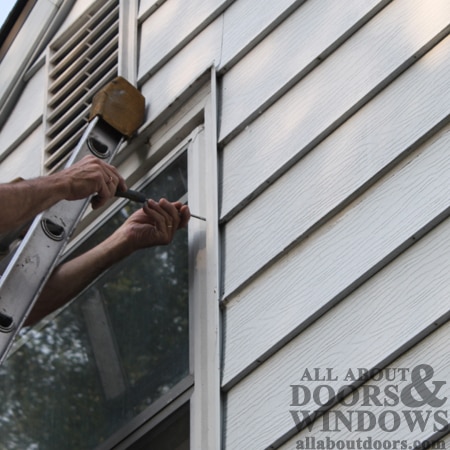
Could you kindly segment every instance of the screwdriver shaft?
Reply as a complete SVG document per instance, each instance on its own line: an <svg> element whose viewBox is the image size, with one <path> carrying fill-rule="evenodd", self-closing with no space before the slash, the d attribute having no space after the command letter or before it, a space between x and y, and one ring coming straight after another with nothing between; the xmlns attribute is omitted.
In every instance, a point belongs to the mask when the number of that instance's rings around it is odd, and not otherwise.
<svg viewBox="0 0 450 450"><path fill-rule="evenodd" d="M115 196L118 197L125 198L138 203L145 203L147 199L145 195L143 193L129 189L126 191L116 191ZM197 219L204 221L206 221L206 218L191 213L190 216Z"/></svg>

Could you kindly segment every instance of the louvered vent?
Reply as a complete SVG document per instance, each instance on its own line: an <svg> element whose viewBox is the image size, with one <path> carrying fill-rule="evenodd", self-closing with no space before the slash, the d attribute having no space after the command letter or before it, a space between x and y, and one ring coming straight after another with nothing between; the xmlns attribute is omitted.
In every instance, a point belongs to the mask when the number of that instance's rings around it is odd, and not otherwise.
<svg viewBox="0 0 450 450"><path fill-rule="evenodd" d="M92 99L96 92L108 82L117 76L118 64L119 18L119 0L103 0L94 2L93 7L85 15L72 32L64 35L65 39L59 39L50 48L48 107L46 121L46 134L47 144L45 150L45 169L49 172L55 171L62 167L74 149L86 126Z"/></svg>

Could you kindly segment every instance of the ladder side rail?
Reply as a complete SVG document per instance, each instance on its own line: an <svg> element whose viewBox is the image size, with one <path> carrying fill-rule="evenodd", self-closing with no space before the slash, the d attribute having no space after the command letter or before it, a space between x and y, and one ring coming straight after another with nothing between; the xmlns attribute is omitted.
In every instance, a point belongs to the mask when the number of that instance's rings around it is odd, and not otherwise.
<svg viewBox="0 0 450 450"><path fill-rule="evenodd" d="M21 328L56 265L63 251L82 216L90 202L90 198L80 200L70 201L62 200L36 217L27 234L14 255L0 281L0 364L4 361L17 333ZM70 166L87 155L92 154L108 162L112 161L124 138L113 130L107 130L97 115L90 122L66 166Z"/></svg>

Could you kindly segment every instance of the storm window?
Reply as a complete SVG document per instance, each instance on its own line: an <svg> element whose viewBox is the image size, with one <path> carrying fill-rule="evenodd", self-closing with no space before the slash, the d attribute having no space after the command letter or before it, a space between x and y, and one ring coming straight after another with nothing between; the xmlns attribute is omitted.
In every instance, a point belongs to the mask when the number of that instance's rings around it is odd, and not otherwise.
<svg viewBox="0 0 450 450"><path fill-rule="evenodd" d="M67 307L50 320L44 320L41 324L24 335L0 370L2 388L0 409L2 442L10 449L44 448L49 450L95 448L147 409L165 403L164 397L183 386L183 391L192 387L193 381L190 371L188 231L180 230L170 245L140 250L107 271ZM187 150L182 148L147 176L140 189L148 198L187 201ZM120 201L109 218L100 220L100 224L71 252L73 256L94 246L115 230L141 205Z"/></svg>

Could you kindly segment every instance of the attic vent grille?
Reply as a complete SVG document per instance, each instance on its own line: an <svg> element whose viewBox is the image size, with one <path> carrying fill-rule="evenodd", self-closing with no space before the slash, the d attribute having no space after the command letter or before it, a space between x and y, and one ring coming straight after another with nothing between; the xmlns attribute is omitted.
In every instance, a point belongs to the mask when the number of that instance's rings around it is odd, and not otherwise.
<svg viewBox="0 0 450 450"><path fill-rule="evenodd" d="M94 4L77 23L71 34L66 33L50 47L48 100L47 104L46 125L45 169L49 172L55 171L62 167L74 149L86 126L92 99L96 92L108 82L118 75L119 11L119 0L103 0L93 2Z"/></svg>

